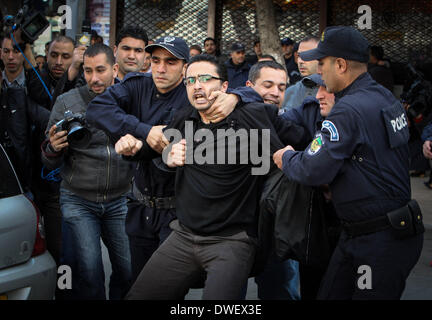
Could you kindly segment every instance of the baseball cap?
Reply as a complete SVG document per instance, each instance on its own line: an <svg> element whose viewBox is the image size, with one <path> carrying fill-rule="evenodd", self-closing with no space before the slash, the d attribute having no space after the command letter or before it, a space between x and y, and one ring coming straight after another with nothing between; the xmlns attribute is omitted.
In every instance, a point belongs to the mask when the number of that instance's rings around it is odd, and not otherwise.
<svg viewBox="0 0 432 320"><path fill-rule="evenodd" d="M313 74L308 76L307 76L302 79L303 85L304 83L307 87L311 87L320 86L326 87L326 86L323 81L321 75L317 74Z"/></svg>
<svg viewBox="0 0 432 320"><path fill-rule="evenodd" d="M241 43L235 43L233 44L232 44L231 48L231 52L245 51L245 46Z"/></svg>
<svg viewBox="0 0 432 320"><path fill-rule="evenodd" d="M308 61L321 59L328 56L338 57L350 60L368 63L369 59L369 52L368 50L369 46L368 42L360 32L352 27L344 26L334 26L332 27L327 27L322 34L321 39L317 47L317 48L299 53L301 59Z"/></svg>
<svg viewBox="0 0 432 320"><path fill-rule="evenodd" d="M285 39L284 37L281 41L281 45L293 45L294 43L295 42L291 39L287 37Z"/></svg>
<svg viewBox="0 0 432 320"><path fill-rule="evenodd" d="M145 49L146 52L151 53L155 48L160 47L165 49L175 56L176 58L186 60L184 61L189 62L189 48L187 44L183 39L178 37L167 36L157 39L155 43L146 46Z"/></svg>

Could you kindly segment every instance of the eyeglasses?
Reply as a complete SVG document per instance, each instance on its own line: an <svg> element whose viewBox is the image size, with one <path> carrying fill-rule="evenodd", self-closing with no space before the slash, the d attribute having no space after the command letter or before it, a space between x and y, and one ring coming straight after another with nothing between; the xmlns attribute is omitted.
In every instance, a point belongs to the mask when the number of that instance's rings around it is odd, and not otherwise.
<svg viewBox="0 0 432 320"><path fill-rule="evenodd" d="M220 78L216 77L209 74L202 74L204 75L199 75L195 77L188 77L184 79L184 83L186 86L195 84L197 80L197 78L200 83L205 83L213 79L219 80L223 80Z"/></svg>

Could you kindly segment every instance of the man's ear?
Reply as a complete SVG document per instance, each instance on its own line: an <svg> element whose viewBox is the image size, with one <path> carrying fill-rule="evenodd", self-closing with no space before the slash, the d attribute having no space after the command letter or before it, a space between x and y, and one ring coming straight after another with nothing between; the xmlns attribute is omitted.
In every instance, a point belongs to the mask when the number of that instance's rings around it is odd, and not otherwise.
<svg viewBox="0 0 432 320"><path fill-rule="evenodd" d="M249 80L246 81L246 86L248 87L252 87L255 85Z"/></svg>
<svg viewBox="0 0 432 320"><path fill-rule="evenodd" d="M341 58L337 58L335 62L336 64L336 68L338 73L345 73L347 70L347 66L348 64L346 60Z"/></svg>
<svg viewBox="0 0 432 320"><path fill-rule="evenodd" d="M116 57L117 49L118 49L116 45L114 45L113 52L115 57Z"/></svg>
<svg viewBox="0 0 432 320"><path fill-rule="evenodd" d="M222 92L226 92L228 88L228 81L224 81L222 84L221 90Z"/></svg>
<svg viewBox="0 0 432 320"><path fill-rule="evenodd" d="M118 63L115 63L113 66L113 78L115 79L117 77L118 73L119 67Z"/></svg>
<svg viewBox="0 0 432 320"><path fill-rule="evenodd" d="M186 71L188 64L186 63L184 63L182 71L182 77L184 78L186 75Z"/></svg>

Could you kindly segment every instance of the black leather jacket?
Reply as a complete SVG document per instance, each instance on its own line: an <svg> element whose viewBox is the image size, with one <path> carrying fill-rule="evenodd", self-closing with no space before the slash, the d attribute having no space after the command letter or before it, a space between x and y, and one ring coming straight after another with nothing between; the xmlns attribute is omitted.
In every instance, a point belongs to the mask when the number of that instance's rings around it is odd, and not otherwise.
<svg viewBox="0 0 432 320"><path fill-rule="evenodd" d="M51 152L49 148L43 148L42 161L50 170L61 166L60 174L62 178L61 186L85 199L96 202L108 202L126 194L130 189L133 170L136 165L123 159L116 152L109 138L103 131L89 125L87 125L92 134L89 145L81 148L75 147L69 147L62 152L55 154ZM73 113L86 113L88 104L96 95L85 86L73 89L64 94L59 96L53 108L47 128L47 132L51 126L64 118L64 111L69 110Z"/></svg>

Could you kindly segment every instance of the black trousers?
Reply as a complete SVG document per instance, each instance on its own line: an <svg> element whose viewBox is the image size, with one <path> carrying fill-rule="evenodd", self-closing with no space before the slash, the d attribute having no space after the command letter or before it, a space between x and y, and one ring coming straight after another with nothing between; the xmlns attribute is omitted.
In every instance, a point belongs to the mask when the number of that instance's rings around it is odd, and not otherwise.
<svg viewBox="0 0 432 320"><path fill-rule="evenodd" d="M382 231L371 234L350 238L343 232L333 255L319 291L318 299L345 300L365 300L384 299L389 300L400 299L405 287L405 282L411 271L419 259L423 245L423 233L400 241L394 237L390 229ZM370 268L371 288L364 287L367 272L363 271L365 266Z"/></svg>
<svg viewBox="0 0 432 320"><path fill-rule="evenodd" d="M143 269L125 299L135 300L139 299L154 300L184 299L189 289L195 286L204 279L203 299L207 300L212 299L240 299L254 260L256 244L256 239L249 237L245 231L229 236L198 236L186 230L179 224L177 219L170 223L173 231L165 242L157 249Z"/></svg>
<svg viewBox="0 0 432 320"><path fill-rule="evenodd" d="M172 220L175 219L175 210L161 210L145 207L143 204L136 200L132 200L128 202L128 211L126 219L126 232L129 238L130 251L131 255L132 283L135 281L144 266L159 246L164 242L171 232L169 225Z"/></svg>
<svg viewBox="0 0 432 320"><path fill-rule="evenodd" d="M58 267L60 263L62 243L62 214L60 209L59 198L59 193L54 192L52 193L48 191L35 190L34 193L35 198L35 202L40 211L42 216L44 220L45 236L46 241L47 249L53 257Z"/></svg>

